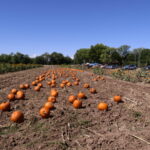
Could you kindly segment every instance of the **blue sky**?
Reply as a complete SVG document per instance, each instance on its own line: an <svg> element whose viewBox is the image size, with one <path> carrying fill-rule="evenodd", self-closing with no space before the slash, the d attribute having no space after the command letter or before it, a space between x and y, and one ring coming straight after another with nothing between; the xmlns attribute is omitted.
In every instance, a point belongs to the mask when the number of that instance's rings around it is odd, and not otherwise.
<svg viewBox="0 0 150 150"><path fill-rule="evenodd" d="M115 47L119 47L120 45L127 44L134 48L141 47L150 48L150 0L0 0L0 53L9 53L18 51L25 54L29 54L31 56L39 55L45 52L51 53L51 52L55 51L63 53L64 55L73 56L77 49L83 48L87 48L98 43L103 43L109 46Z"/></svg>

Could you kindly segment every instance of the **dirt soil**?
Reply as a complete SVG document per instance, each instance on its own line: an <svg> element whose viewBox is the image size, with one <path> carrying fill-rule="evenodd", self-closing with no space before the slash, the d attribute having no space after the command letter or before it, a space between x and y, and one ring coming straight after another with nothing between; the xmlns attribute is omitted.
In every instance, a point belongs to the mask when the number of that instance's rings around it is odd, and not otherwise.
<svg viewBox="0 0 150 150"><path fill-rule="evenodd" d="M59 95L55 104L55 109L51 111L51 116L47 119L42 119L39 115L39 110L46 101L49 95L50 88L47 84L48 79L42 81L44 86L39 93L33 90L33 85L30 89L24 90L25 94L25 100L16 100L11 102L11 110L7 112L0 112L0 150L150 150L150 85L139 84L131 83L110 78L111 77L105 77L106 80L92 81L93 77L90 72L80 72L76 75L81 79L79 86L68 87L61 89L58 84L66 78L62 78L57 79L57 88L59 92ZM7 101L7 95L12 88L18 88L20 83L30 83L35 80L35 77L48 70L52 67L44 66L46 67L41 68L0 75L0 102ZM70 94L76 94L80 91L84 91L87 97L88 98L83 100L83 107L80 109L74 109L67 99ZM13 123L9 120L11 113L15 110L19 110L23 111L25 118L24 122L17 124ZM108 103L109 109L106 111L101 111L97 110L98 103L102 101ZM96 88L97 92L96 94L90 94L88 90L82 87L83 83L89 83L91 87ZM116 95L120 95L123 97L123 101L118 104L111 98ZM66 79L72 81L68 76Z"/></svg>

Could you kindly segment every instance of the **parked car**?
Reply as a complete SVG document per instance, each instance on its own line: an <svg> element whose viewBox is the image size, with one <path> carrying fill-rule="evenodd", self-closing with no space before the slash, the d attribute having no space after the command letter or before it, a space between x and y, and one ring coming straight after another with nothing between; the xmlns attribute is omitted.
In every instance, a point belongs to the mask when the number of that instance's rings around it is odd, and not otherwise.
<svg viewBox="0 0 150 150"><path fill-rule="evenodd" d="M150 69L150 65L149 65L145 67L144 68L144 69L149 70Z"/></svg>
<svg viewBox="0 0 150 150"><path fill-rule="evenodd" d="M88 66L91 67L99 66L101 64L97 63L89 63Z"/></svg>
<svg viewBox="0 0 150 150"><path fill-rule="evenodd" d="M136 65L127 65L125 66L121 69L129 70L133 70L137 68Z"/></svg>
<svg viewBox="0 0 150 150"><path fill-rule="evenodd" d="M108 65L104 67L107 69L115 69L119 67L118 65Z"/></svg>

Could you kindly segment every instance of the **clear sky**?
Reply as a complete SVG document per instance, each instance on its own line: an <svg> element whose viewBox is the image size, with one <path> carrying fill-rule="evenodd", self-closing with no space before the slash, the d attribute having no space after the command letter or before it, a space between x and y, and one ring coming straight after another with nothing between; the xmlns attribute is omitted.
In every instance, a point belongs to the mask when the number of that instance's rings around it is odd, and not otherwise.
<svg viewBox="0 0 150 150"><path fill-rule="evenodd" d="M134 48L141 47L150 48L150 0L0 0L0 53L9 53L18 51L25 54L29 54L31 56L39 55L45 52L51 53L51 52L55 51L63 53L64 55L73 56L76 50L82 48L87 48L98 43L103 43L109 46L115 47L119 47L120 45L127 44Z"/></svg>

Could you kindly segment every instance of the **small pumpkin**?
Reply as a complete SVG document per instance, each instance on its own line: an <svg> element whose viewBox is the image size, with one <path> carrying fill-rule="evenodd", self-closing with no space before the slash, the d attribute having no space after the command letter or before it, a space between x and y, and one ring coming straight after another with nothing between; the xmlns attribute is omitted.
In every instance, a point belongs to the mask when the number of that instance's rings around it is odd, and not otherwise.
<svg viewBox="0 0 150 150"><path fill-rule="evenodd" d="M13 88L11 91L11 93L16 94L17 93L17 89Z"/></svg>
<svg viewBox="0 0 150 150"><path fill-rule="evenodd" d="M77 85L79 85L79 83L80 82L76 81L72 84Z"/></svg>
<svg viewBox="0 0 150 150"><path fill-rule="evenodd" d="M72 86L71 82L69 82L66 84L68 87Z"/></svg>
<svg viewBox="0 0 150 150"><path fill-rule="evenodd" d="M68 97L68 101L71 103L75 102L74 101L75 99L76 101L77 97L73 95L71 95Z"/></svg>
<svg viewBox="0 0 150 150"><path fill-rule="evenodd" d="M36 91L40 91L40 86L35 86L34 89Z"/></svg>
<svg viewBox="0 0 150 150"><path fill-rule="evenodd" d="M27 90L30 86L30 85L26 83L25 85L24 83L24 86Z"/></svg>
<svg viewBox="0 0 150 150"><path fill-rule="evenodd" d="M122 100L121 96L114 96L113 99L115 102L120 102Z"/></svg>
<svg viewBox="0 0 150 150"><path fill-rule="evenodd" d="M90 85L86 83L82 86L85 88L89 88L90 86Z"/></svg>
<svg viewBox="0 0 150 150"><path fill-rule="evenodd" d="M61 83L60 86L62 88L66 87L65 86L65 84Z"/></svg>
<svg viewBox="0 0 150 150"><path fill-rule="evenodd" d="M19 88L20 86L20 89L25 89L25 88L24 84L20 84Z"/></svg>
<svg viewBox="0 0 150 150"><path fill-rule="evenodd" d="M56 89L53 89L50 91L50 95L56 97L58 96L58 91Z"/></svg>
<svg viewBox="0 0 150 150"><path fill-rule="evenodd" d="M40 88L44 86L42 85L44 84L40 83L36 86L39 86Z"/></svg>
<svg viewBox="0 0 150 150"><path fill-rule="evenodd" d="M54 108L54 104L51 102L46 102L44 105L44 107L50 109L50 110Z"/></svg>
<svg viewBox="0 0 150 150"><path fill-rule="evenodd" d="M40 116L43 118L48 118L50 114L50 110L48 108L42 107L39 112Z"/></svg>
<svg viewBox="0 0 150 150"><path fill-rule="evenodd" d="M21 111L17 110L18 111L14 111L11 115L10 120L17 123L20 123L24 121L24 115Z"/></svg>
<svg viewBox="0 0 150 150"><path fill-rule="evenodd" d="M15 94L11 93L7 95L7 98L10 100L14 100L15 98Z"/></svg>
<svg viewBox="0 0 150 150"><path fill-rule="evenodd" d="M104 102L102 102L98 104L97 108L100 110L107 110L108 108L108 104Z"/></svg>
<svg viewBox="0 0 150 150"><path fill-rule="evenodd" d="M10 102L4 102L0 104L0 110L5 111L9 110L10 108Z"/></svg>
<svg viewBox="0 0 150 150"><path fill-rule="evenodd" d="M49 96L48 98L48 102L51 102L55 103L56 101L56 97L52 96Z"/></svg>
<svg viewBox="0 0 150 150"><path fill-rule="evenodd" d="M34 86L37 84L34 80L31 84Z"/></svg>
<svg viewBox="0 0 150 150"><path fill-rule="evenodd" d="M15 96L16 99L22 99L26 96L25 95L23 91L17 91L16 95Z"/></svg>
<svg viewBox="0 0 150 150"><path fill-rule="evenodd" d="M89 92L90 90L90 94L91 92L93 94L97 92L95 88L90 88Z"/></svg>
<svg viewBox="0 0 150 150"><path fill-rule="evenodd" d="M81 108L82 106L82 101L80 100L76 100L78 99L74 100L73 105L73 107L77 109L77 108Z"/></svg>
<svg viewBox="0 0 150 150"><path fill-rule="evenodd" d="M56 87L56 84L52 83L50 86L53 88L54 87Z"/></svg>
<svg viewBox="0 0 150 150"><path fill-rule="evenodd" d="M77 97L82 99L87 97L86 96L83 92L79 92L77 96L79 96Z"/></svg>

